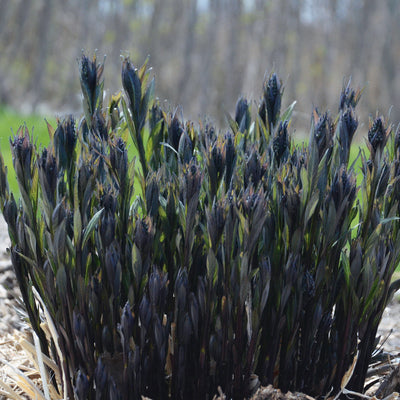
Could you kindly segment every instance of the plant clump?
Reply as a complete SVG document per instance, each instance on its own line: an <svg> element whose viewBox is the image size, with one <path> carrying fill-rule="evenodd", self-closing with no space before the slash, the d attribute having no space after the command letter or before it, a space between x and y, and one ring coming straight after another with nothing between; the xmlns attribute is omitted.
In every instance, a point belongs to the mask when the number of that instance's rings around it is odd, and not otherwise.
<svg viewBox="0 0 400 400"><path fill-rule="evenodd" d="M84 115L78 124L71 115L59 120L55 128L48 126L50 141L47 147L37 147L26 127L22 127L10 141L21 200L9 193L4 163L0 157L0 204L11 236L11 257L30 324L39 340L42 353L56 361L58 372L49 384L69 399L139 399L143 396L155 399L211 399L220 389L231 399L249 398L260 385L307 393L312 396L337 395L345 388L362 393L368 367L376 344L376 331L387 301L399 284L390 282L400 256L399 213L400 139L381 116L370 122L367 152L359 151L360 171L349 160L351 143L358 125L355 109L362 93L347 86L341 93L338 117L313 110L309 145L296 145L290 137L293 104L281 112L283 85L275 73L267 77L256 115L251 112L252 103L241 97L227 130L218 131L211 123L195 124L161 109L154 95L154 81L146 64L136 69L128 58L122 62L123 93L112 97L107 107L103 107L103 65L82 55L80 71ZM137 161L127 155L131 142L137 155ZM363 176L357 185L357 173Z"/></svg>

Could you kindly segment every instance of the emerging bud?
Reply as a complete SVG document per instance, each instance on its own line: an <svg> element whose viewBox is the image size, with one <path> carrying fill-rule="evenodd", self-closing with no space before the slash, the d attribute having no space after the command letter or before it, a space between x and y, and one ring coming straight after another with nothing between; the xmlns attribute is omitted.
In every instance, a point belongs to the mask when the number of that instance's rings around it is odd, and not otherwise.
<svg viewBox="0 0 400 400"><path fill-rule="evenodd" d="M327 112L321 115L317 108L313 112L313 118L314 126L313 135L311 140L316 142L320 161L328 148L332 147L333 141L334 125L330 116Z"/></svg>
<svg viewBox="0 0 400 400"><path fill-rule="evenodd" d="M73 315L73 325L74 335L83 343L84 343L86 335L86 325L85 321L83 317L80 313L76 313L74 310Z"/></svg>
<svg viewBox="0 0 400 400"><path fill-rule="evenodd" d="M163 120L163 112L161 108L158 104L154 104L150 110L149 118L150 132L154 131L159 121Z"/></svg>
<svg viewBox="0 0 400 400"><path fill-rule="evenodd" d="M100 81L104 66L101 64L97 65L96 56L91 60L83 54L79 64L81 88L86 106L87 113L86 114L87 123L91 124L90 118L94 113L97 107L101 106L102 102L102 98L103 94L101 90L98 90L99 85L101 87Z"/></svg>
<svg viewBox="0 0 400 400"><path fill-rule="evenodd" d="M9 199L5 201L4 205L3 214L5 220L8 226L8 228L11 240L14 242L17 240L17 222L18 210L16 202L12 193Z"/></svg>
<svg viewBox="0 0 400 400"><path fill-rule="evenodd" d="M85 143L89 143L89 129L88 124L84 116L82 119L80 120L78 128L81 133L82 138Z"/></svg>
<svg viewBox="0 0 400 400"><path fill-rule="evenodd" d="M166 213L168 220L169 223L171 227L175 226L176 220L177 220L176 207L176 202L174 194L172 190L169 190L168 196L166 209Z"/></svg>
<svg viewBox="0 0 400 400"><path fill-rule="evenodd" d="M222 339L218 333L216 334L212 334L210 337L209 346L209 350L211 359L216 361L216 363L220 361L222 345Z"/></svg>
<svg viewBox="0 0 400 400"><path fill-rule="evenodd" d="M276 160L279 164L286 159L289 151L289 142L287 129L288 125L288 121L284 121L284 123L281 121L277 130L277 132L273 140L273 148Z"/></svg>
<svg viewBox="0 0 400 400"><path fill-rule="evenodd" d="M102 207L104 207L105 212L109 212L114 213L116 208L116 200L114 196L110 193L105 193L101 198L101 199L100 203Z"/></svg>
<svg viewBox="0 0 400 400"><path fill-rule="evenodd" d="M240 132L244 133L244 132L249 130L250 125L251 121L250 109L247 100L242 97L240 97L238 101L237 101L235 113L235 120L239 129Z"/></svg>
<svg viewBox="0 0 400 400"><path fill-rule="evenodd" d="M187 312L184 314L183 323L180 320L178 325L181 329L179 333L181 339L186 347L188 347L191 341L192 337L192 333L193 329L192 328L192 324L189 316Z"/></svg>
<svg viewBox="0 0 400 400"><path fill-rule="evenodd" d="M108 141L108 131L105 118L102 112L98 110L94 113L92 128L97 137L104 141Z"/></svg>
<svg viewBox="0 0 400 400"><path fill-rule="evenodd" d="M154 235L154 230L151 218L146 216L145 218L136 220L135 229L135 236L134 241L141 254L146 256L150 254L152 247Z"/></svg>
<svg viewBox="0 0 400 400"><path fill-rule="evenodd" d="M219 202L213 204L211 212L207 214L207 229L209 233L211 243L211 247L216 250L219 241L222 235L225 225L225 210L221 203Z"/></svg>
<svg viewBox="0 0 400 400"><path fill-rule="evenodd" d="M128 167L128 156L125 143L121 137L119 137L113 141L110 146L110 163L113 169L117 175L120 182L122 186L126 179Z"/></svg>
<svg viewBox="0 0 400 400"><path fill-rule="evenodd" d="M374 121L370 120L368 135L368 140L374 152L376 152L379 148L381 151L385 147L388 135L390 131L390 127L386 127L384 122L383 117L377 117Z"/></svg>
<svg viewBox="0 0 400 400"><path fill-rule="evenodd" d="M187 299L188 285L189 285L187 272L186 268L180 268L178 272L177 277L175 283L175 287L174 289L176 301L176 306L178 311L178 315L180 314L180 310L184 310L186 305Z"/></svg>
<svg viewBox="0 0 400 400"><path fill-rule="evenodd" d="M159 315L155 315L153 325L154 338L156 346L158 351L158 355L162 366L163 365L165 364L166 350L166 346L168 335L166 331L165 327L162 326Z"/></svg>
<svg viewBox="0 0 400 400"><path fill-rule="evenodd" d="M150 301L152 305L158 308L163 307L166 299L167 293L167 289L168 275L156 268L152 268L154 269L150 275L148 284Z"/></svg>
<svg viewBox="0 0 400 400"><path fill-rule="evenodd" d="M309 271L305 271L304 275L303 276L303 291L305 295L308 300L312 299L315 295L315 290L316 290L315 286L315 282L313 277Z"/></svg>
<svg viewBox="0 0 400 400"><path fill-rule="evenodd" d="M265 126L267 126L267 114L266 103L264 98L262 98L262 99L259 106L258 110L258 114L260 118L264 125Z"/></svg>
<svg viewBox="0 0 400 400"><path fill-rule="evenodd" d="M144 294L140 303L139 308L139 312L140 322L143 327L147 330L149 330L152 315L152 311L151 306L146 294Z"/></svg>
<svg viewBox="0 0 400 400"><path fill-rule="evenodd" d="M80 370L79 369L77 376L74 390L76 398L79 400L86 400L88 397L90 387L89 386L89 381L86 375Z"/></svg>
<svg viewBox="0 0 400 400"><path fill-rule="evenodd" d="M114 297L118 297L120 293L120 289L122 276L121 269L120 256L120 252L113 246L115 245L111 245L107 247L105 259L105 264L108 280L113 291Z"/></svg>
<svg viewBox="0 0 400 400"><path fill-rule="evenodd" d="M187 205L193 199L197 199L200 192L202 177L201 172L193 159L188 166L188 167L184 173L184 198Z"/></svg>
<svg viewBox="0 0 400 400"><path fill-rule="evenodd" d="M19 182L23 183L27 187L29 187L32 178L31 167L31 163L33 152L33 146L30 140L28 129L21 127L18 131L12 142L10 138L10 141L13 158L13 165Z"/></svg>
<svg viewBox="0 0 400 400"><path fill-rule="evenodd" d="M71 159L76 145L77 139L77 137L75 129L75 120L74 118L71 114L64 122L65 143L65 147L67 155L68 158Z"/></svg>
<svg viewBox="0 0 400 400"><path fill-rule="evenodd" d="M183 163L188 164L192 158L193 156L193 145L191 140L189 136L186 132L187 131L183 131L180 138L178 147L178 151L183 162Z"/></svg>
<svg viewBox="0 0 400 400"><path fill-rule="evenodd" d="M73 314L73 333L75 345L79 350L80 353L82 357L84 357L87 349L85 345L86 341L87 329L86 322L84 318L81 313L77 313L74 309Z"/></svg>
<svg viewBox="0 0 400 400"><path fill-rule="evenodd" d="M290 159L290 163L298 169L298 172L306 163L307 155L304 149L295 149L292 154ZM266 169L267 171L267 167L265 167Z"/></svg>
<svg viewBox="0 0 400 400"><path fill-rule="evenodd" d="M108 325L105 325L102 330L102 343L103 349L111 354L114 352L114 346L113 341L112 334Z"/></svg>
<svg viewBox="0 0 400 400"><path fill-rule="evenodd" d="M272 127L276 126L279 117L281 105L281 99L283 91L281 89L282 85L275 73L273 73L269 78L267 83L264 84L264 98L268 116L268 120L270 132L272 132Z"/></svg>
<svg viewBox="0 0 400 400"><path fill-rule="evenodd" d="M99 357L97 363L94 374L94 379L96 387L96 392L99 391L99 393L103 393L104 389L105 390L108 379L108 375L107 370L105 365L102 361L101 357Z"/></svg>
<svg viewBox="0 0 400 400"><path fill-rule="evenodd" d="M395 159L393 163L394 165L393 169L394 185L394 191L393 191L395 199L399 202L399 211L400 209L400 161L399 159Z"/></svg>
<svg viewBox="0 0 400 400"><path fill-rule="evenodd" d="M325 312L322 317L320 322L318 330L318 334L319 336L323 336L330 332L333 322L332 312Z"/></svg>
<svg viewBox="0 0 400 400"><path fill-rule="evenodd" d="M361 97L362 90L359 89L355 91L355 90L350 87L351 80L350 79L346 87L347 88L342 88L342 93L341 91L339 106L339 110L343 111L347 108L351 108L354 109L358 103Z"/></svg>
<svg viewBox="0 0 400 400"><path fill-rule="evenodd" d="M109 386L108 396L105 398L116 400L122 400L122 395L120 391L117 386L117 384L113 376L110 376L109 380L108 381L108 388Z"/></svg>
<svg viewBox="0 0 400 400"><path fill-rule="evenodd" d="M215 197L225 169L225 161L221 141L217 140L214 144L210 145L212 151L208 150L207 164L211 193L212 198Z"/></svg>
<svg viewBox="0 0 400 400"><path fill-rule="evenodd" d="M120 330L123 336L124 340L129 340L129 339L132 335L134 327L134 320L129 303L127 301L123 309L121 319Z"/></svg>
<svg viewBox="0 0 400 400"><path fill-rule="evenodd" d="M147 214L151 216L154 220L156 218L158 214L159 202L159 190L158 181L155 175L152 175L148 182L146 186L145 194L146 202Z"/></svg>
<svg viewBox="0 0 400 400"><path fill-rule="evenodd" d="M236 152L234 144L234 139L231 133L228 132L225 136L223 151L223 156L225 160L225 165L226 169L225 176L225 181L226 189L230 187L233 172L236 159Z"/></svg>
<svg viewBox="0 0 400 400"><path fill-rule="evenodd" d="M302 269L300 265L298 264L300 263L298 254L295 256L290 256L287 262L287 264L285 268L286 270L286 276L285 278L286 282L292 286L295 286L299 275L300 270Z"/></svg>
<svg viewBox="0 0 400 400"><path fill-rule="evenodd" d="M114 239L115 235L115 229L116 223L115 219L116 201L114 197L111 193L107 193L102 196L100 201L100 205L104 208L104 212L102 214L100 218L100 235L103 245L105 249L111 244Z"/></svg>
<svg viewBox="0 0 400 400"><path fill-rule="evenodd" d="M133 66L128 58L125 58L122 64L122 81L123 87L128 97L129 103L130 108L133 115L137 115L140 106L141 96L141 82L138 75L135 67Z"/></svg>
<svg viewBox="0 0 400 400"><path fill-rule="evenodd" d="M250 187L246 189L247 190L243 192L243 195L241 199L240 198L240 203L242 207L244 215L248 218L252 215L253 215L253 211L256 209L259 204L259 203L263 201L263 199L261 195L261 192L254 192L254 188L250 186Z"/></svg>
<svg viewBox="0 0 400 400"><path fill-rule="evenodd" d="M7 167L5 166L3 157L1 153L0 154L0 195L2 199L6 198L9 192L8 186L7 175Z"/></svg>
<svg viewBox="0 0 400 400"><path fill-rule="evenodd" d="M87 88L88 92L92 94L95 92L97 75L96 60L90 61L87 56L83 55L80 62L80 74L81 84Z"/></svg>
<svg viewBox="0 0 400 400"><path fill-rule="evenodd" d="M343 166L336 173L333 180L331 190L331 196L334 202L337 211L342 205L345 201L348 205L345 209L349 209L354 201L356 193L356 179L351 173L347 173L345 166Z"/></svg>
<svg viewBox="0 0 400 400"><path fill-rule="evenodd" d="M350 152L351 143L358 126L358 121L353 112L353 108L348 108L340 115L339 124L339 138L341 146L341 150L340 161L341 164L347 164Z"/></svg>
<svg viewBox="0 0 400 400"><path fill-rule="evenodd" d="M168 128L168 134L169 142L174 149L178 152L179 148L179 144L182 133L183 134L184 130L180 121L175 113Z"/></svg>
<svg viewBox="0 0 400 400"><path fill-rule="evenodd" d="M287 223L289 227L290 232L294 232L299 223L299 219L300 197L298 192L292 188L287 188L281 199L281 203L286 210L287 214Z"/></svg>
<svg viewBox="0 0 400 400"><path fill-rule="evenodd" d="M119 104L121 97L121 93L116 94L118 95L113 95L110 102L108 113L111 123L111 129L114 131L118 126L120 122L120 115Z"/></svg>
<svg viewBox="0 0 400 400"><path fill-rule="evenodd" d="M394 143L395 153L398 159L399 159L400 153L400 123L397 127L395 135Z"/></svg>
<svg viewBox="0 0 400 400"><path fill-rule="evenodd" d="M93 172L89 164L84 163L79 167L78 182L78 192L81 196L82 195L84 194L87 188L91 183L92 177L93 176L92 172Z"/></svg>
<svg viewBox="0 0 400 400"><path fill-rule="evenodd" d="M357 279L362 269L363 265L363 251L359 240L354 240L351 245L350 254L350 262L351 274L354 279Z"/></svg>
<svg viewBox="0 0 400 400"><path fill-rule="evenodd" d="M215 144L212 148L211 153L211 158L215 172L218 178L220 178L223 174L225 165L224 164L225 162L223 154L221 147Z"/></svg>
<svg viewBox="0 0 400 400"><path fill-rule="evenodd" d="M47 199L54 208L55 205L57 185L58 171L56 160L52 153L45 148L44 148L41 156L38 161L39 173L39 177L41 184L43 192Z"/></svg>
<svg viewBox="0 0 400 400"><path fill-rule="evenodd" d="M69 167L73 159L73 155L75 148L77 140L77 136L75 130L75 121L72 115L61 122L63 123L59 122L54 134L54 145L55 153L57 160L59 166L63 168Z"/></svg>
<svg viewBox="0 0 400 400"><path fill-rule="evenodd" d="M204 147L207 147L207 144L212 143L214 143L217 139L216 130L214 126L209 123L207 123L204 128L204 131L202 135L201 136L203 139L203 143Z"/></svg>
<svg viewBox="0 0 400 400"><path fill-rule="evenodd" d="M265 166L260 164L260 156L258 153L257 149L253 149L250 155L246 161L244 175L244 186L247 187L251 182L253 185L255 189L261 180L266 170Z"/></svg>

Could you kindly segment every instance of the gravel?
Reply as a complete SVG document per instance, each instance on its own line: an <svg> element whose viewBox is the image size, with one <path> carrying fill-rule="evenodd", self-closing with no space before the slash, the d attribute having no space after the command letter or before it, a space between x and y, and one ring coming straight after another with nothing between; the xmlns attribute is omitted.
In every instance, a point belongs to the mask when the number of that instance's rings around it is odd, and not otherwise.
<svg viewBox="0 0 400 400"><path fill-rule="evenodd" d="M10 242L8 234L7 226L2 215L0 213L0 336L3 336L14 331L16 329L20 329L23 324L19 315L16 310L18 304L20 293L15 278L7 248L10 246Z"/></svg>

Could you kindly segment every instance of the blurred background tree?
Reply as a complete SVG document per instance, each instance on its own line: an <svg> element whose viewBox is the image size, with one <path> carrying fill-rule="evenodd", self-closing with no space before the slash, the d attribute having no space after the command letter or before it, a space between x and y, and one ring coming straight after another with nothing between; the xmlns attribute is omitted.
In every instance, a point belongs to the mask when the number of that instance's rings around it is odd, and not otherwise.
<svg viewBox="0 0 400 400"><path fill-rule="evenodd" d="M26 0L0 0L0 105L7 105L24 112L56 113L60 109L72 112L80 107L80 97L77 61L82 49L91 54L96 48L99 59L107 55L105 74L107 94L111 95L120 88L120 54L128 54L137 65L141 65L149 54L156 78L156 93L162 101L167 98L171 109L182 103L185 118L198 119L208 115L221 125L217 117L223 111L233 112L236 100L240 94L253 99L260 98L259 88L266 72L276 71L286 82L285 101L299 100L296 125L308 130L312 104L318 104L323 108L334 108L341 83L352 75L353 85L366 86L359 110L362 120L379 109L384 114L390 113L393 122L400 121L400 77L395 73L400 61L400 2L396 0L274 0Z"/></svg>

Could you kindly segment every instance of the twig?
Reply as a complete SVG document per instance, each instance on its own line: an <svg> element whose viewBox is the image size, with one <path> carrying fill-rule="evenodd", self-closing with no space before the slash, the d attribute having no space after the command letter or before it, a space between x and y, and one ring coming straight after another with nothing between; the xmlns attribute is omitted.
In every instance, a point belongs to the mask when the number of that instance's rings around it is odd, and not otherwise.
<svg viewBox="0 0 400 400"><path fill-rule="evenodd" d="M374 398L367 395L350 390L343 388L341 392L346 395L347 394L348 394L360 397L362 398L372 400L370 399Z"/></svg>
<svg viewBox="0 0 400 400"><path fill-rule="evenodd" d="M389 364L385 364L378 367L374 367L369 369L367 373L366 378L370 378L370 377L378 375L382 375L391 370L393 370L394 366L388 363Z"/></svg>
<svg viewBox="0 0 400 400"><path fill-rule="evenodd" d="M400 383L400 364L398 364L394 370L384 379L382 383L377 390L375 394L376 398L381 398L386 397L395 391L396 388L399 387Z"/></svg>

